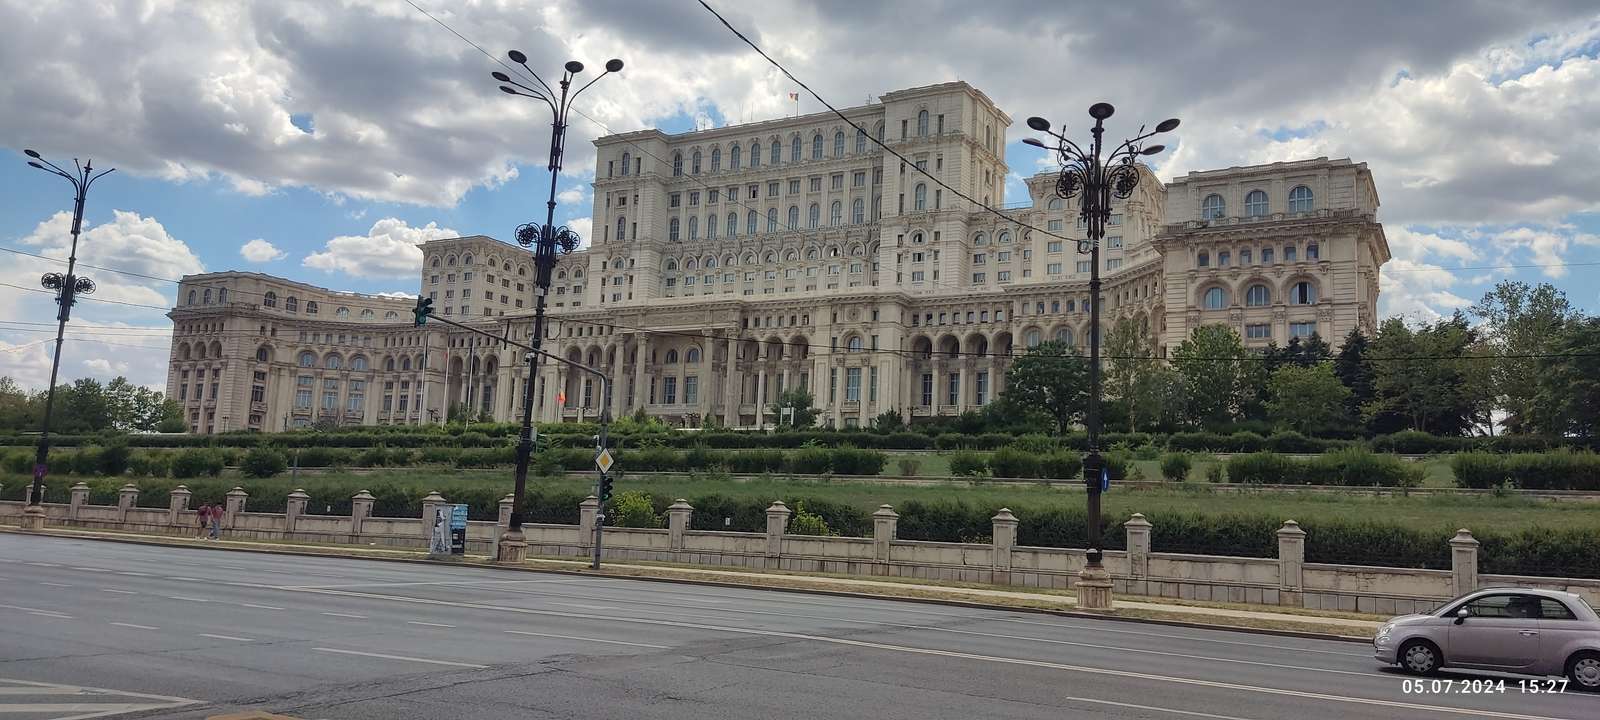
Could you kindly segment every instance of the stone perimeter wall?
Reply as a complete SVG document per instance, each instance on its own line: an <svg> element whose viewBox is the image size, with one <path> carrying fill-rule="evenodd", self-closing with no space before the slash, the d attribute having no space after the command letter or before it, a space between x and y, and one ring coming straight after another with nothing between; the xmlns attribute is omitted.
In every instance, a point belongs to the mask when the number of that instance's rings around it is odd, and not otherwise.
<svg viewBox="0 0 1600 720"><path fill-rule="evenodd" d="M785 533L792 512L780 501L767 508L767 533L688 530L693 508L681 499L669 508L667 529L605 528L604 558L738 568L955 581L1029 588L1071 589L1086 560L1084 550L1019 546L1015 543L1017 518L1004 508L994 518L992 544L909 541L896 538L897 514L886 504L873 513L874 535L869 538L817 537ZM1463 528L1451 540L1453 568L1449 571L1304 563L1304 531L1291 519L1278 530L1279 557L1251 558L1150 552L1150 522L1137 513L1124 523L1128 551L1106 551L1104 560L1119 594L1386 614L1426 612L1451 597L1483 586L1524 586L1577 592L1593 605L1600 605L1600 580L1477 574L1478 542ZM416 518L371 517L373 497L364 491L353 496L351 516L307 515L305 493L291 492L285 513L243 512L248 493L237 487L228 494L222 528L230 539L372 545L412 548L428 546L426 517L447 500L435 492L423 499L423 512ZM124 485L115 506L88 505L89 488L81 483L73 488L69 504L45 503L49 525L175 536L199 535L195 511L188 508L190 492L182 485L172 491L168 509L137 508L138 488ZM580 505L580 525L526 524L523 529L530 553L536 556L589 557L598 502L591 496ZM500 502L498 521L468 521L467 553L492 556L513 504L509 495ZM18 524L25 503L0 500L0 524Z"/></svg>

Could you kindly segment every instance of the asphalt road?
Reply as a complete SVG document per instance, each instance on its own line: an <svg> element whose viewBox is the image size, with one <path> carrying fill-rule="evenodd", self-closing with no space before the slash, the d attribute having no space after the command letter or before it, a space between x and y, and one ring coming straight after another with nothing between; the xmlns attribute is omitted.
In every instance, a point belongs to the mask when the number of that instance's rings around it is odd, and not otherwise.
<svg viewBox="0 0 1600 720"><path fill-rule="evenodd" d="M1407 693L1406 676L1378 667L1366 645L1220 631L876 600L432 565L147 546L0 533L0 719L173 717L198 718L255 708L303 718L588 718L968 720L996 718L1210 718L1223 720L1429 718L1600 718L1600 696L1524 694L1509 682L1503 694Z"/></svg>

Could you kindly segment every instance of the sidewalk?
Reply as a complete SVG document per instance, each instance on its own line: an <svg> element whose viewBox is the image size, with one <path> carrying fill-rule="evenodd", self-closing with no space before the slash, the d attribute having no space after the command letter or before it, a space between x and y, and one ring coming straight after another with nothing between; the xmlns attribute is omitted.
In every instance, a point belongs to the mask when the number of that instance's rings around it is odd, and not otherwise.
<svg viewBox="0 0 1600 720"><path fill-rule="evenodd" d="M605 562L600 572L590 571L588 562L563 558L534 557L517 566L497 564L479 556L467 556L464 564L511 570L525 570L619 577L632 577L710 585L774 588L818 593L848 595L1146 621L1169 624L1272 632L1279 634L1368 641L1383 620L1374 616L1261 606L1192 602L1133 596L1115 600L1110 613L1076 610L1076 598L1069 592L1026 592L965 584L891 579L864 579L850 576L763 572L656 563ZM51 527L38 535L222 550L359 558L392 561L431 562L425 549L231 540L201 541L192 538ZM0 532L22 533L13 526L0 526Z"/></svg>

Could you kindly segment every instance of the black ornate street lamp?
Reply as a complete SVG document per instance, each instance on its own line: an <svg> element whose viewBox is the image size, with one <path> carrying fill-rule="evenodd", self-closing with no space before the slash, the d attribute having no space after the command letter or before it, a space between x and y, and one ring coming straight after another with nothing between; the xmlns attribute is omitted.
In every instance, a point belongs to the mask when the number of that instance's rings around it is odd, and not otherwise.
<svg viewBox="0 0 1600 720"><path fill-rule="evenodd" d="M1056 138L1053 148L1034 138L1024 139L1027 144L1056 152L1062 165L1056 186L1057 195L1065 199L1080 198L1079 217L1087 227L1087 240L1079 241L1077 251L1091 256L1090 297L1090 389L1086 421L1088 448L1083 464L1087 496L1087 563L1080 576L1078 603L1081 608L1111 609L1110 580L1102 562L1101 521L1101 496L1105 463L1100 453L1101 407L1100 313L1101 309L1100 244L1111 215L1111 200L1129 198L1140 181L1139 157L1157 154L1165 149L1163 145L1142 146L1142 142L1157 134L1173 131L1180 124L1177 118L1161 121L1151 133L1141 126L1136 137L1124 141L1103 157L1103 121L1114 114L1114 106L1100 101L1088 109L1093 120L1092 141L1086 150L1065 136L1065 125L1060 133L1053 131L1051 122L1039 117L1029 117L1027 126Z"/></svg>
<svg viewBox="0 0 1600 720"><path fill-rule="evenodd" d="M64 338L64 328L70 317L70 309L75 304L77 295L93 294L95 283L88 278L75 275L76 249L80 233L87 192L93 183L115 169L94 173L91 160L80 165L74 158L75 172L66 171L47 160L34 150L27 149L23 151L30 159L27 165L58 175L71 183L75 190L73 219L70 232L72 239L66 273L45 273L40 281L44 288L56 291L58 307L58 324L52 368L31 486L21 525L22 529L43 529L45 521L45 513L42 507L43 483L48 470L47 463L54 396Z"/></svg>
<svg viewBox="0 0 1600 720"><path fill-rule="evenodd" d="M565 63L557 92L528 66L526 54L512 49L508 54L509 59L523 68L538 83L539 89L522 83L499 71L490 73L504 93L542 100L553 113L548 169L551 174L546 221L543 225L528 223L517 227L515 236L519 244L533 249L536 274L534 283L535 313L532 337L528 340L534 351L527 354L529 376L524 388L522 426L517 450L513 504L508 530L501 538L497 556L501 561L512 562L520 561L525 557L526 544L523 538L523 503L533 444L532 430L538 362L542 345L547 297L557 252L570 253L577 249L579 238L570 228L555 224L557 182L563 159L565 134L571 102L580 94L600 79L623 68L621 59L608 60L603 73L569 94L569 89L575 76L584 70L583 64L575 60Z"/></svg>

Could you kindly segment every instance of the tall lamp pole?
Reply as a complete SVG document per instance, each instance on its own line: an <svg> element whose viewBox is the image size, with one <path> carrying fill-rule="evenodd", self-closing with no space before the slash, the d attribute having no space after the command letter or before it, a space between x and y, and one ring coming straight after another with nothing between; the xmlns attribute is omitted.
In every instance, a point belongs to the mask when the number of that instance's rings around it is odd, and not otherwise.
<svg viewBox="0 0 1600 720"><path fill-rule="evenodd" d="M622 69L624 63L618 59L608 60L603 73L569 94L569 89L575 76L583 71L584 65L576 60L568 61L558 82L559 93L528 66L526 54L512 49L508 54L509 59L523 68L537 83L537 88L518 81L499 71L490 73L504 93L542 100L553 113L548 166L550 182L546 221L543 225L528 223L516 228L516 240L521 246L533 248L535 269L535 314L530 344L534 351L527 354L528 376L524 389L522 425L517 449L512 511L507 532L501 535L497 556L501 562L519 562L525 558L526 548L523 532L523 504L533 444L533 414L538 362L541 354L547 298L558 249L564 253L572 253L579 244L579 237L566 226L557 226L554 219L558 176L562 166L565 134L571 102L601 78Z"/></svg>
<svg viewBox="0 0 1600 720"><path fill-rule="evenodd" d="M50 381L37 449L32 482L21 524L22 529L40 530L44 528L46 516L42 506L43 484L46 475L53 404L64 336L64 331L77 295L93 294L96 286L91 279L75 275L76 249L78 243L87 192L94 182L115 169L95 173L89 160L80 165L74 158L75 172L68 172L45 159L34 150L28 149L23 152L30 158L28 165L62 177L72 184L75 192L73 221L70 229L72 240L66 273L45 273L41 279L42 286L57 292L58 324Z"/></svg>
<svg viewBox="0 0 1600 720"><path fill-rule="evenodd" d="M1137 158L1162 152L1164 145L1140 145L1152 136L1174 130L1180 123L1176 118L1161 121L1151 133L1141 126L1136 137L1126 140L1103 155L1103 122L1115 113L1112 104L1101 102L1090 107L1088 113L1094 120L1091 143L1085 149L1065 136L1065 125L1060 133L1054 131L1050 122L1037 116L1027 119L1028 127L1054 137L1053 148L1034 138L1024 139L1024 143L1056 152L1062 165L1056 186L1056 194L1064 199L1079 198L1079 216L1087 228L1087 240L1078 242L1078 252L1091 257L1090 294L1090 390L1086 420L1088 451L1082 463L1087 494L1087 563L1079 577L1078 607L1089 609L1111 609L1111 580L1102 562L1101 518L1101 493L1105 489L1106 467L1100 452L1102 385L1101 381L1100 326L1101 302L1100 245L1110 218L1112 200L1129 198L1140 180Z"/></svg>

